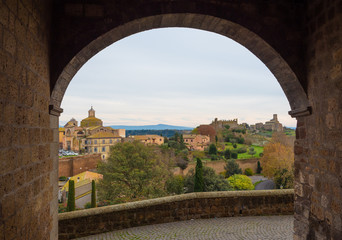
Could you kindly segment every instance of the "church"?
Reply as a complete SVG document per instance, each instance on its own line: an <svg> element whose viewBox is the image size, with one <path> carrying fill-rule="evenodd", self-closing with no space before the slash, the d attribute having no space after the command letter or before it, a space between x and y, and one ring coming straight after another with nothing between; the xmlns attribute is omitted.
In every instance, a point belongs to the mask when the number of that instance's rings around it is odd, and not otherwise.
<svg viewBox="0 0 342 240"><path fill-rule="evenodd" d="M82 120L81 121L80 126L78 126L78 122L73 118L65 124L64 128L59 128L59 143L60 149L66 150L70 150L81 153L89 154L96 153L100 153L103 160L108 158L110 150L110 147L116 143L120 142L124 139L126 134L125 129L115 129L108 127L103 126L103 121L100 119L95 117L95 111L92 106L88 113L88 117Z"/></svg>

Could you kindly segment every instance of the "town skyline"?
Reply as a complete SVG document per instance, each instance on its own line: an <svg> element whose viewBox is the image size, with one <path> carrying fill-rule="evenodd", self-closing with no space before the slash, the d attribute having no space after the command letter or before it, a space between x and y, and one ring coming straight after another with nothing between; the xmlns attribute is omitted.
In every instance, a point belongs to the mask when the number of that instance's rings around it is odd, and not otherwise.
<svg viewBox="0 0 342 240"><path fill-rule="evenodd" d="M73 117L79 121L87 116L87 112L92 105L106 125L122 125L133 126L162 124L191 127L209 123L215 118L222 119L229 119L238 118L240 123L254 124L258 122L265 122L272 118L272 114L277 113L279 120L285 126L296 127L296 120L291 118L287 113L290 109L288 102L279 84L272 74L260 60L245 48L232 40L220 35L199 30L179 28L171 28L148 31L133 35L117 42L102 51L87 62L79 71L71 82L66 92L61 106L64 110L60 118L60 125L63 125Z"/></svg>

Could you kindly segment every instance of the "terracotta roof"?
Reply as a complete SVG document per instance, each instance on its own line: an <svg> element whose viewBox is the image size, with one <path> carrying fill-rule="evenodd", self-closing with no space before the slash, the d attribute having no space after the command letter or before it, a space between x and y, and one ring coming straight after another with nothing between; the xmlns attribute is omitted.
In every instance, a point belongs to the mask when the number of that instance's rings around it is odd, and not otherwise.
<svg viewBox="0 0 342 240"><path fill-rule="evenodd" d="M97 138L116 138L121 137L117 135L110 132L99 132L97 133L96 133L87 137L88 138L94 139Z"/></svg>
<svg viewBox="0 0 342 240"><path fill-rule="evenodd" d="M162 138L162 136L156 135L134 135L134 137L133 135L134 139L138 140L149 139L158 138Z"/></svg>
<svg viewBox="0 0 342 240"><path fill-rule="evenodd" d="M198 135L188 134L187 135L183 135L183 139L187 139L192 138L193 139Z"/></svg>

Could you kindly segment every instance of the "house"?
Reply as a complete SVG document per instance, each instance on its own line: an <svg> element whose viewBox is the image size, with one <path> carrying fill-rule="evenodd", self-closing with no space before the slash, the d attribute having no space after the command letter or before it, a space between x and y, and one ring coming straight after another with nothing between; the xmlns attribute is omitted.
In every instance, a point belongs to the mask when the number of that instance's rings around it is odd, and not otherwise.
<svg viewBox="0 0 342 240"><path fill-rule="evenodd" d="M69 186L69 182L70 180L74 180L75 184L75 204L77 208L84 208L85 203L91 202L92 180L98 181L98 180L103 178L103 175L101 174L96 173L88 171L86 171L69 178L65 185L59 190L59 194L58 194L60 197L59 201L62 202L66 202L68 197Z"/></svg>
<svg viewBox="0 0 342 240"><path fill-rule="evenodd" d="M192 134L188 134L190 135L183 135L184 142L187 147L191 150L195 150L204 151L205 148L209 145L210 141L210 137L206 135Z"/></svg>

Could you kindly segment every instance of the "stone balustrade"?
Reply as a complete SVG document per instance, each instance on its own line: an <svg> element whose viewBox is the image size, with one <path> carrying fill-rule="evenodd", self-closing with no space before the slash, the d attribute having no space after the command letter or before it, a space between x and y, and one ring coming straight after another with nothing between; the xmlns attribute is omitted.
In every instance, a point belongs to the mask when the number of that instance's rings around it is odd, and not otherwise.
<svg viewBox="0 0 342 240"><path fill-rule="evenodd" d="M223 217L246 216L271 215L282 215L294 213L294 192L292 188L289 190L276 190L242 191L210 192L192 193L147 200L115 205L71 212L59 214L59 239L69 239L91 235L121 229L139 226L193 219Z"/></svg>

